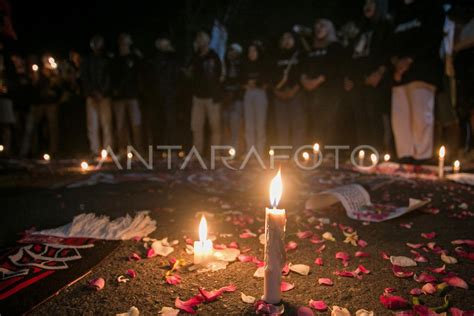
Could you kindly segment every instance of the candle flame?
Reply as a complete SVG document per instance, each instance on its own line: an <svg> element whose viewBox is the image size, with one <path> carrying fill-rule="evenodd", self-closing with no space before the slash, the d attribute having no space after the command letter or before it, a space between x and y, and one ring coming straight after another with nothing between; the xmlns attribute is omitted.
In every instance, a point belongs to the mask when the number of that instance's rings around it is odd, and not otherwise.
<svg viewBox="0 0 474 316"><path fill-rule="evenodd" d="M386 161L386 162L390 160L390 158L391 158L389 154L385 154L384 157L384 161Z"/></svg>
<svg viewBox="0 0 474 316"><path fill-rule="evenodd" d="M460 168L460 161L459 160L455 160L453 164L454 168Z"/></svg>
<svg viewBox="0 0 474 316"><path fill-rule="evenodd" d="M51 159L50 155L46 153L46 154L43 155L43 159L46 161L49 161Z"/></svg>
<svg viewBox="0 0 474 316"><path fill-rule="evenodd" d="M310 156L308 152L304 152L303 151L302 156L306 161L309 160Z"/></svg>
<svg viewBox="0 0 474 316"><path fill-rule="evenodd" d="M446 151L445 146L441 146L439 150L439 156L440 158L444 158L445 157Z"/></svg>
<svg viewBox="0 0 474 316"><path fill-rule="evenodd" d="M272 207L276 208L279 202L282 195L283 185L282 186L281 170L279 170L277 174L272 180L270 186L270 202Z"/></svg>
<svg viewBox="0 0 474 316"><path fill-rule="evenodd" d="M378 161L377 155L373 153L372 153L370 157L373 164L376 164Z"/></svg>
<svg viewBox="0 0 474 316"><path fill-rule="evenodd" d="M360 150L358 154L359 159L363 159L365 156L365 151L364 150Z"/></svg>
<svg viewBox="0 0 474 316"><path fill-rule="evenodd" d="M83 161L81 163L81 167L83 170L87 170L89 166L87 162Z"/></svg>
<svg viewBox="0 0 474 316"><path fill-rule="evenodd" d="M314 152L318 152L320 148L319 144L317 143L316 142L313 146L313 150Z"/></svg>
<svg viewBox="0 0 474 316"><path fill-rule="evenodd" d="M205 217L204 214L201 218L199 226L199 237L200 241L204 241L207 240L207 236L208 232L207 222Z"/></svg>
<svg viewBox="0 0 474 316"><path fill-rule="evenodd" d="M106 149L102 149L101 152L101 157L102 159L106 159L108 155L108 153Z"/></svg>

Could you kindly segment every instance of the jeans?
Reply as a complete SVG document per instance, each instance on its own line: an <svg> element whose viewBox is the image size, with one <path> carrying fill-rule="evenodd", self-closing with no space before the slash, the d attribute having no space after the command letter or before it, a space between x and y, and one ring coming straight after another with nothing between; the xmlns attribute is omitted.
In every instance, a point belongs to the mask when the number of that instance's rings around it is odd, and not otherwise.
<svg viewBox="0 0 474 316"><path fill-rule="evenodd" d="M206 117L208 118L210 127L211 137L211 145L219 145L220 141L220 104L215 102L211 99L204 99L193 96L193 102L191 112L191 128L193 135L193 143L197 150L201 153L203 149L204 143L204 129Z"/></svg>
<svg viewBox="0 0 474 316"><path fill-rule="evenodd" d="M90 145L90 149L93 154L98 155L100 150L112 145L112 116L110 99L106 98L96 99L88 96L86 100L87 122L87 131ZM102 143L100 140L100 132L102 136Z"/></svg>
<svg viewBox="0 0 474 316"><path fill-rule="evenodd" d="M137 99L122 99L118 100L115 100L113 106L115 116L116 124L116 131L118 138L118 142L119 152L124 152L128 144L129 134L130 134L127 123L127 118L129 121L129 126L130 126L133 143L133 145L137 151L142 150L142 132L141 128L142 124L142 118L139 103Z"/></svg>
<svg viewBox="0 0 474 316"><path fill-rule="evenodd" d="M244 109L245 131L245 135L247 150L248 152L254 145L259 154L263 154L264 149L266 142L266 119L268 103L266 93L263 89L256 88L254 89L247 89L244 96Z"/></svg>
<svg viewBox="0 0 474 316"><path fill-rule="evenodd" d="M33 140L34 132L38 129L39 125L44 118L46 118L48 130L49 144L49 152L55 154L58 150L58 104L41 104L32 106L26 120L25 134L24 135L21 149L20 154L21 157L28 155L31 149Z"/></svg>
<svg viewBox="0 0 474 316"><path fill-rule="evenodd" d="M276 97L274 98L275 114L277 135L278 145L292 145L294 149L295 149L305 143L305 115L303 103L299 93L292 98L287 100L282 100Z"/></svg>
<svg viewBox="0 0 474 316"><path fill-rule="evenodd" d="M398 158L407 157L412 157L419 160L431 158L433 153L434 123L434 111L435 87L427 83L419 81L415 81L404 85L396 86L392 89L392 126L394 135L397 154Z"/></svg>

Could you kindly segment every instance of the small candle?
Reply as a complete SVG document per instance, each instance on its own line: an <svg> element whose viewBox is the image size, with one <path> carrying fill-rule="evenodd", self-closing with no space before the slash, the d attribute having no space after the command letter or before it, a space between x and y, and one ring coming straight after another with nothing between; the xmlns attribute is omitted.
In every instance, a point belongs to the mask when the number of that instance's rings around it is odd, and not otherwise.
<svg viewBox="0 0 474 316"><path fill-rule="evenodd" d="M3 152L4 150L4 146L2 145L0 145L0 152Z"/></svg>
<svg viewBox="0 0 474 316"><path fill-rule="evenodd" d="M453 166L453 173L459 173L460 169L460 162L461 161L458 160L454 161Z"/></svg>
<svg viewBox="0 0 474 316"><path fill-rule="evenodd" d="M88 163L85 161L83 161L82 160L81 165L82 170L86 171L89 167Z"/></svg>
<svg viewBox="0 0 474 316"><path fill-rule="evenodd" d="M108 155L107 151L106 149L102 149L101 152L101 157L102 159L106 159Z"/></svg>
<svg viewBox="0 0 474 316"><path fill-rule="evenodd" d="M208 229L207 226L207 222L204 215L202 217L199 226L199 241L194 241L194 264L204 264L212 260L213 252L213 245L212 241L207 239L207 233Z"/></svg>
<svg viewBox="0 0 474 316"><path fill-rule="evenodd" d="M39 66L37 64L33 64L32 66L32 70L35 72L37 72L39 70Z"/></svg>
<svg viewBox="0 0 474 316"><path fill-rule="evenodd" d="M284 243L286 224L286 211L283 209L276 209L282 194L282 184L281 173L279 170L277 174L272 180L270 186L270 201L273 208L266 208L265 225L265 236L264 269L264 292L263 299L266 303L273 304L278 304L281 300L281 292L280 288L281 282L281 272L285 264L286 259L286 255L284 247Z"/></svg>
<svg viewBox="0 0 474 316"><path fill-rule="evenodd" d="M310 158L310 156L308 152L304 152L303 151L302 156L306 163L307 161L308 163L308 161Z"/></svg>
<svg viewBox="0 0 474 316"><path fill-rule="evenodd" d="M133 155L130 151L128 154L127 152L127 157L128 159L132 159L133 157Z"/></svg>
<svg viewBox="0 0 474 316"><path fill-rule="evenodd" d="M376 156L373 152L370 157L372 162L372 163L373 166L377 165L378 161L377 154Z"/></svg>
<svg viewBox="0 0 474 316"><path fill-rule="evenodd" d="M365 152L364 150L360 150L358 154L359 164L359 165L363 166L365 157Z"/></svg>
<svg viewBox="0 0 474 316"><path fill-rule="evenodd" d="M272 156L274 155L274 150L272 149L269 150L269 155Z"/></svg>
<svg viewBox="0 0 474 316"><path fill-rule="evenodd" d="M317 143L316 142L313 146L313 150L314 154L318 154L318 153L320 149L320 145Z"/></svg>
<svg viewBox="0 0 474 316"><path fill-rule="evenodd" d="M444 176L444 164L446 151L445 146L441 146L439 150L439 157L438 172L439 178L443 178Z"/></svg>
<svg viewBox="0 0 474 316"><path fill-rule="evenodd" d="M387 162L389 161L391 157L390 156L389 154L385 154L384 157L384 161Z"/></svg>
<svg viewBox="0 0 474 316"><path fill-rule="evenodd" d="M236 150L234 148L230 148L229 151L229 155L233 157L236 155Z"/></svg>
<svg viewBox="0 0 474 316"><path fill-rule="evenodd" d="M50 161L51 158L49 154L46 153L43 155L43 159L46 161Z"/></svg>

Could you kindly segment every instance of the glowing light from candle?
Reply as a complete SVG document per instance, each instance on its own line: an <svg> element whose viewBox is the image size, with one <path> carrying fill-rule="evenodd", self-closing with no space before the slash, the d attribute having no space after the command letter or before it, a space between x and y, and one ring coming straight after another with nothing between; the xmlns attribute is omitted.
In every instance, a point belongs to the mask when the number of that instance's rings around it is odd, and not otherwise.
<svg viewBox="0 0 474 316"><path fill-rule="evenodd" d="M39 70L39 66L37 64L33 64L32 66L32 70L35 72L37 72Z"/></svg>
<svg viewBox="0 0 474 316"><path fill-rule="evenodd" d="M85 161L83 161L82 160L81 165L82 170L87 170L89 167L88 163Z"/></svg>
<svg viewBox="0 0 474 316"><path fill-rule="evenodd" d="M185 152L184 151L180 151L178 154L178 157L183 158L184 158L185 154Z"/></svg>
<svg viewBox="0 0 474 316"><path fill-rule="evenodd" d="M233 157L236 155L236 150L234 148L230 148L229 151L229 155Z"/></svg>
<svg viewBox="0 0 474 316"><path fill-rule="evenodd" d="M166 152L163 152L162 154L162 158L167 158L167 156L168 156Z"/></svg>
<svg viewBox="0 0 474 316"><path fill-rule="evenodd" d="M439 150L439 158L444 159L445 157L446 151L445 146L441 146Z"/></svg>
<svg viewBox="0 0 474 316"><path fill-rule="evenodd" d="M43 159L46 161L50 161L51 158L49 154L46 153L43 155Z"/></svg>
<svg viewBox="0 0 474 316"><path fill-rule="evenodd" d="M102 149L101 152L101 157L102 159L106 159L108 155L107 151L106 149Z"/></svg>
<svg viewBox="0 0 474 316"><path fill-rule="evenodd" d="M272 156L274 155L274 150L272 149L269 150L269 155Z"/></svg>
<svg viewBox="0 0 474 316"><path fill-rule="evenodd" d="M359 159L362 160L365 158L365 152L364 150L360 150L358 154Z"/></svg>
<svg viewBox="0 0 474 316"><path fill-rule="evenodd" d="M310 157L309 153L308 152L304 152L303 151L302 156L305 161L308 161Z"/></svg>
<svg viewBox="0 0 474 316"><path fill-rule="evenodd" d="M50 64L54 64L55 63L55 59L53 57L49 57L48 60L48 61Z"/></svg>
<svg viewBox="0 0 474 316"><path fill-rule="evenodd" d="M127 157L128 159L132 159L133 157L133 155L130 151L128 154L127 152Z"/></svg>
<svg viewBox="0 0 474 316"><path fill-rule="evenodd" d="M280 200L282 195L283 187L281 175L281 170L279 170L277 174L272 180L270 184L270 202L272 207L276 208Z"/></svg>
<svg viewBox="0 0 474 316"><path fill-rule="evenodd" d="M317 143L316 142L313 146L313 152L317 153L320 149L320 145Z"/></svg>
<svg viewBox="0 0 474 316"><path fill-rule="evenodd" d="M453 166L453 170L455 173L460 171L460 166L461 168L460 162L461 161L458 160L454 161Z"/></svg>
<svg viewBox="0 0 474 316"><path fill-rule="evenodd" d="M378 163L378 159L376 154L372 153L370 157L372 162L373 165L374 163L374 165Z"/></svg>
<svg viewBox="0 0 474 316"><path fill-rule="evenodd" d="M384 156L384 160L385 162L389 161L391 157L390 156L389 154L385 154Z"/></svg>
<svg viewBox="0 0 474 316"><path fill-rule="evenodd" d="M0 152L3 152L4 150L4 146L2 145L0 145Z"/></svg>
<svg viewBox="0 0 474 316"><path fill-rule="evenodd" d="M207 222L205 216L202 216L200 221L199 228L199 238L201 242L207 240L208 231Z"/></svg>

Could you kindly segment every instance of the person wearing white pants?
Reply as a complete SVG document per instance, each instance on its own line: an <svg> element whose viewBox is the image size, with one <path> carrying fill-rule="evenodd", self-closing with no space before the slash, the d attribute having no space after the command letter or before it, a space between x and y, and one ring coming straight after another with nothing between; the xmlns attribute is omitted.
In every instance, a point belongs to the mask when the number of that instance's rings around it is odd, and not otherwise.
<svg viewBox="0 0 474 316"><path fill-rule="evenodd" d="M204 99L193 96L193 101L191 113L191 128L193 135L193 143L199 153L203 153L204 139L204 127L207 116L210 128L211 136L211 145L220 145L220 104L215 102L211 99Z"/></svg>
<svg viewBox="0 0 474 316"><path fill-rule="evenodd" d="M248 152L253 145L261 156L262 156L266 142L266 120L268 103L265 90L258 88L247 89L244 96L244 106L245 128L245 136Z"/></svg>
<svg viewBox="0 0 474 316"><path fill-rule="evenodd" d="M86 101L87 123L88 138L90 143L91 154L98 155L101 149L105 149L109 146L112 146L112 118L111 103L109 98L101 97L102 98L87 97ZM102 136L102 141L100 141L100 133Z"/></svg>
<svg viewBox="0 0 474 316"><path fill-rule="evenodd" d="M396 86L392 88L392 127L395 138L396 151L399 158L407 157L411 157L418 160L422 160L431 158L433 151L434 121L434 116L435 86L421 81L415 81L404 85Z"/></svg>

